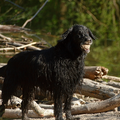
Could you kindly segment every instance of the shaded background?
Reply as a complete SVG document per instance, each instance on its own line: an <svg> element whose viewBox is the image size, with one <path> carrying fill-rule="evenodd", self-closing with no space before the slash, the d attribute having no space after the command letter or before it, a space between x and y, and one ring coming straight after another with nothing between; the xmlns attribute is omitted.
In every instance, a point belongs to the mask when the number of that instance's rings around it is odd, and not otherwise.
<svg viewBox="0 0 120 120"><path fill-rule="evenodd" d="M42 36L45 40L49 41L50 44L55 45L61 34L70 27L75 24L81 24L86 26L91 29L93 33L97 38L97 39L92 46L91 51L88 55L86 59L85 65L91 66L95 66L97 65L107 67L109 70L109 74L111 75L120 76L120 71L119 73L120 67L120 34L120 0L49 0L49 1L46 5L34 19L29 23L28 23L26 27L31 29L37 34L41 37ZM13 5L9 2L8 1L0 0L0 24L8 24L22 26L26 20L32 17L43 4L46 0L10 0L13 2L24 8L25 9L21 9Z"/></svg>

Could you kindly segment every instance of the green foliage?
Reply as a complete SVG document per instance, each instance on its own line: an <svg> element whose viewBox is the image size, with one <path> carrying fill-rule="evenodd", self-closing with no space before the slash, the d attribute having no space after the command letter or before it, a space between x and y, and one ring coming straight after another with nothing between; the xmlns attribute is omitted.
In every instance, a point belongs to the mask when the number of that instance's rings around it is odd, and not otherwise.
<svg viewBox="0 0 120 120"><path fill-rule="evenodd" d="M87 65L102 65L109 68L111 72L113 69L117 69L119 72L118 66L120 69L120 63L118 62L120 58L119 56L120 46L120 1L118 0L65 0L49 0L49 1L46 5L34 19L29 23L28 23L26 27L28 27L32 29L38 29L45 32L46 33L50 33L54 35L59 35L61 34L67 29L74 24L82 24L90 28L97 38L93 46L94 48L88 57L87 56L88 61L90 60L91 62L86 62ZM11 18L22 11L22 10L11 4L7 2L1 1L0 6L0 23L4 22L4 24L15 24L21 26L23 25L26 20L32 17L43 4L45 0L13 0L11 1L25 8L25 12L18 16L12 19ZM115 63L113 67L112 63ZM8 20L11 19L10 21L5 21ZM116 75L120 76L119 74Z"/></svg>

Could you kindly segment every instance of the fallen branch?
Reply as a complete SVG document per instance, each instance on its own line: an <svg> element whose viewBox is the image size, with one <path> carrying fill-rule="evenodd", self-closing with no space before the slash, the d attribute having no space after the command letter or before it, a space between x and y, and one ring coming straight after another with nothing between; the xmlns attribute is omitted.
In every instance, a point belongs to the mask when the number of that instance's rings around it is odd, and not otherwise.
<svg viewBox="0 0 120 120"><path fill-rule="evenodd" d="M73 115L80 114L94 113L107 112L105 111L113 110L115 108L120 106L120 94L118 95L103 101L94 102L94 103L85 104L81 106L76 106L72 107L71 112ZM21 116L21 110L19 109L6 109L4 115L3 113L3 118L21 118L22 114ZM53 110L48 109L44 111L44 113L43 117L52 117L54 116L53 112L54 114ZM39 117L36 113L31 110L29 110L28 113L28 117L35 118L39 118Z"/></svg>
<svg viewBox="0 0 120 120"><path fill-rule="evenodd" d="M19 46L23 46L24 44L19 43L15 42L10 42L12 43L6 43L9 45ZM28 46L27 48L31 50L42 50L40 48L33 46ZM36 42L36 44L37 44L37 43Z"/></svg>
<svg viewBox="0 0 120 120"><path fill-rule="evenodd" d="M23 48L36 44L38 42L34 42L32 43L18 47L10 48L0 48L0 52L1 51L14 50L15 50L15 51L20 49Z"/></svg>
<svg viewBox="0 0 120 120"><path fill-rule="evenodd" d="M0 37L4 39L9 41L13 41L13 39L9 37L3 36L5 35L0 34Z"/></svg>
<svg viewBox="0 0 120 120"><path fill-rule="evenodd" d="M37 112L37 115L41 116L39 117L44 117L44 114L45 110L40 107L35 101L33 101L30 103L30 107L32 108L32 111L33 109L36 114Z"/></svg>
<svg viewBox="0 0 120 120"><path fill-rule="evenodd" d="M17 119L22 117L22 111L18 108L16 109L5 109L5 113L3 114L2 118L12 118ZM44 112L44 116L42 117L53 117L54 115L54 114L53 110L48 109L47 111L47 108ZM33 110L28 110L28 112L27 116L31 118L40 118L40 116L36 114Z"/></svg>
<svg viewBox="0 0 120 120"><path fill-rule="evenodd" d="M108 85L116 88L120 88L120 83L118 82L111 81L107 82L103 81L102 83L106 85Z"/></svg>
<svg viewBox="0 0 120 120"><path fill-rule="evenodd" d="M84 69L85 75L84 73L84 78L88 78L94 80L95 79L102 78L102 76L107 74L108 73L108 69L104 67L100 66L85 66Z"/></svg>
<svg viewBox="0 0 120 120"><path fill-rule="evenodd" d="M113 81L120 82L120 77L118 77L112 76L106 75L101 77L104 79L113 80Z"/></svg>
<svg viewBox="0 0 120 120"><path fill-rule="evenodd" d="M82 84L82 88L81 90L81 86L78 85L76 89L76 92L79 93L80 93L80 90L82 94L86 96L97 98L102 99L102 100L110 98L114 96L115 96L115 95L120 93L120 89L110 86L97 82L93 81L89 79L84 79Z"/></svg>
<svg viewBox="0 0 120 120"><path fill-rule="evenodd" d="M72 114L76 115L74 114L80 114L87 113L85 114L90 113L98 113L107 111L112 110L115 108L120 106L120 94L119 94L115 96L106 100L92 103L82 105L82 106L72 108L72 112L71 110Z"/></svg>

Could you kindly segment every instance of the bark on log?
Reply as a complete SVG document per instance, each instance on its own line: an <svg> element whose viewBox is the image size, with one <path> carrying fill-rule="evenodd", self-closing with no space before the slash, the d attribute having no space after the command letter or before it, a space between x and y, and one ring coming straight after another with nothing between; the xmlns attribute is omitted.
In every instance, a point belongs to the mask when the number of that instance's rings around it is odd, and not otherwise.
<svg viewBox="0 0 120 120"><path fill-rule="evenodd" d="M102 99L102 100L110 98L114 96L115 96L115 95L120 93L120 89L112 87L112 86L105 85L101 83L93 81L89 79L84 79L82 84L82 88L81 90L81 86L78 85L76 89L76 92L79 93L80 93L80 90L83 95L97 98Z"/></svg>
<svg viewBox="0 0 120 120"><path fill-rule="evenodd" d="M105 112L110 110L114 110L113 109L120 106L120 94L118 94L118 95L103 101L96 102L82 105L83 106L76 106L72 107L71 112L73 115L80 114L95 113ZM21 110L19 109L6 109L4 115L3 113L3 118L21 118ZM53 110L47 109L49 110L45 110L44 112L44 116L42 117L50 117L54 116L53 112L54 114ZM29 110L28 113L28 117L36 118L40 117L38 115L31 110Z"/></svg>
<svg viewBox="0 0 120 120"><path fill-rule="evenodd" d="M84 67L85 75L84 73L84 78L88 78L94 80L95 79L102 78L102 76L107 74L108 73L108 69L104 67L100 66L86 66Z"/></svg>
<svg viewBox="0 0 120 120"><path fill-rule="evenodd" d="M92 113L96 113L103 112L107 111L112 110L115 108L120 106L120 94L119 94L115 96L106 100L98 102L91 103L82 105L83 106L72 108L72 112L71 110L72 114L76 115L74 114Z"/></svg>
<svg viewBox="0 0 120 120"><path fill-rule="evenodd" d="M103 84L111 86L118 88L120 88L120 83L118 82L108 81L110 82L102 82Z"/></svg>

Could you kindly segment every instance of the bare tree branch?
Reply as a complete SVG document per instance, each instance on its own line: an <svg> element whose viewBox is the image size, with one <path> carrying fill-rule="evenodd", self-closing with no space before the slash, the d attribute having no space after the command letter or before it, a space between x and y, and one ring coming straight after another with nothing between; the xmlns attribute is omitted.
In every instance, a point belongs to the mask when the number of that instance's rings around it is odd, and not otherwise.
<svg viewBox="0 0 120 120"><path fill-rule="evenodd" d="M20 6L9 0L4 0L14 5L23 10L26 10L24 8Z"/></svg>
<svg viewBox="0 0 120 120"><path fill-rule="evenodd" d="M39 9L32 18L28 19L23 25L22 28L24 28L28 22L32 21L36 16L42 9L46 4L48 1L49 0L46 0L44 4L43 4L41 8L39 8Z"/></svg>

